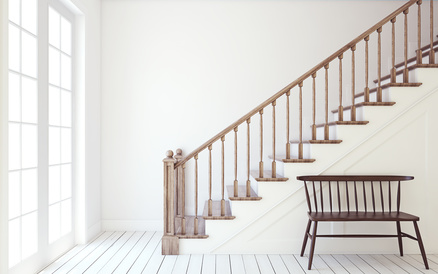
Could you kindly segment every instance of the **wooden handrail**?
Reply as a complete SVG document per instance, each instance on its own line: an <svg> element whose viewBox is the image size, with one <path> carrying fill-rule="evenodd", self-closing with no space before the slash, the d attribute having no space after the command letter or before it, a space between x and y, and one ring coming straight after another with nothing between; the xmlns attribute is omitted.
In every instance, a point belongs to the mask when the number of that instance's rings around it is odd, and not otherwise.
<svg viewBox="0 0 438 274"><path fill-rule="evenodd" d="M294 87L301 83L313 74L335 59L368 36L387 23L392 19L413 5L417 3L418 0L411 0L383 19L353 40L321 62L304 74L265 101L245 115L213 137L189 154L175 165L176 168L182 165L212 144L230 132L236 127L243 123L261 110L272 103L288 91Z"/></svg>

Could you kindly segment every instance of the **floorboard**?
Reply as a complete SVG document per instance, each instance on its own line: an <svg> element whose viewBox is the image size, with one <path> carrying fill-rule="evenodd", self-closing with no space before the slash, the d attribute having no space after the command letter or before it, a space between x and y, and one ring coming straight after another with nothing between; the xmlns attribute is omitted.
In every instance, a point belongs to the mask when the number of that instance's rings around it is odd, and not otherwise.
<svg viewBox="0 0 438 274"><path fill-rule="evenodd" d="M203 260L203 256L201 255L191 255L187 271L187 274L200 274L202 269Z"/></svg>
<svg viewBox="0 0 438 274"><path fill-rule="evenodd" d="M401 256L397 254L375 255L359 255L351 254L345 255L315 254L311 270L307 270L308 262L308 255L302 257L292 254L235 254L229 255L225 254L171 255L166 256L161 254L161 232L104 232L88 244L76 246L42 270L39 274L66 273L98 273L105 274L109 273L124 274L128 273L167 274L276 274L300 273L373 274L395 273L400 274L407 273L411 274L434 273L438 274L438 256L434 254L429 254L428 259L430 270L424 268L422 257L418 254Z"/></svg>
<svg viewBox="0 0 438 274"><path fill-rule="evenodd" d="M242 255L246 273L257 274L255 273L260 273L260 271L256 260L254 255Z"/></svg>
<svg viewBox="0 0 438 274"><path fill-rule="evenodd" d="M255 257L261 274L275 274L275 273L272 266L268 256L266 255L257 254Z"/></svg>
<svg viewBox="0 0 438 274"><path fill-rule="evenodd" d="M150 241L154 235L155 234L157 234L159 240L159 233L149 232L145 232L140 239L129 252L123 260L116 268L112 273L117 274L123 274L128 273L128 272L142 252L145 248L147 246L148 246Z"/></svg>
<svg viewBox="0 0 438 274"><path fill-rule="evenodd" d="M177 258L173 269L171 273L174 274L186 274L187 272L190 260L190 255L180 255L175 257L177 257Z"/></svg>
<svg viewBox="0 0 438 274"><path fill-rule="evenodd" d="M230 255L230 259L231 271L233 274L236 273L245 273L245 268L243 260L242 255L238 255L232 254L234 255Z"/></svg>
<svg viewBox="0 0 438 274"><path fill-rule="evenodd" d="M292 255L286 254L288 255L281 255L281 257L283 261L289 272L290 273L294 273L300 274L305 273L304 271L294 256Z"/></svg>
<svg viewBox="0 0 438 274"><path fill-rule="evenodd" d="M117 267L122 263L127 256L133 249L134 247L142 237L145 233L146 232L134 232L130 238L127 241L120 249L111 259L106 265L102 267L99 273L105 274L106 273L110 273L114 272Z"/></svg>
<svg viewBox="0 0 438 274"><path fill-rule="evenodd" d="M154 251L159 244L162 236L160 233L155 233L154 235L147 245L141 252L132 265L126 273L141 273L145 267L152 255Z"/></svg>
<svg viewBox="0 0 438 274"><path fill-rule="evenodd" d="M337 255L332 255L335 260L341 265L343 266L348 273L355 274L359 274L364 273L346 257L343 255L335 254Z"/></svg>

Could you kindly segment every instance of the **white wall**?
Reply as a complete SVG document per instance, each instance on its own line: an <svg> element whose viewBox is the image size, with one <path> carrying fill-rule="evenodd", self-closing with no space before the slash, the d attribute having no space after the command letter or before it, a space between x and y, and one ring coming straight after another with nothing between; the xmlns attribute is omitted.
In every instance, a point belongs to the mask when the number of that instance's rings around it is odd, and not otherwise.
<svg viewBox="0 0 438 274"><path fill-rule="evenodd" d="M101 185L100 174L100 101L101 89L100 85L101 49L100 39L101 23L100 17L101 11L101 2L98 0L70 0L78 8L77 13L77 32L76 32L78 47L84 49L77 52L77 64L78 68L77 75L77 91L76 102L77 106L75 119L78 130L76 138L78 150L75 155L77 166L76 179L77 189L78 205L76 212L78 216L77 243L84 243L96 236L101 230L100 222L101 220L101 212L100 189Z"/></svg>
<svg viewBox="0 0 438 274"><path fill-rule="evenodd" d="M400 1L274 1L270 0L250 1L167 1L103 0L102 5L102 72L101 139L102 221L103 229L162 229L162 161L167 150L179 148L188 153L321 61L404 3Z"/></svg>

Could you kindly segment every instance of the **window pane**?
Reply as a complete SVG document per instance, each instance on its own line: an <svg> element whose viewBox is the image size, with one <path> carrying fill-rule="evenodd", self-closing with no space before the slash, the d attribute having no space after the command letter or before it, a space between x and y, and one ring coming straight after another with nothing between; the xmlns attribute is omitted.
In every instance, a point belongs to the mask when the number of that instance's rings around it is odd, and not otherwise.
<svg viewBox="0 0 438 274"><path fill-rule="evenodd" d="M67 200L62 202L61 205L61 235L63 236L70 232L71 230L71 221L72 217L71 206L71 199L69 199Z"/></svg>
<svg viewBox="0 0 438 274"><path fill-rule="evenodd" d="M38 249L38 236L37 215L37 211L22 217L22 259L24 259L36 253Z"/></svg>
<svg viewBox="0 0 438 274"><path fill-rule="evenodd" d="M8 177L9 185L8 183L9 191L9 219L11 219L17 217L21 214L21 197L20 193L21 189L20 171L15 171L13 172L9 172L9 179Z"/></svg>
<svg viewBox="0 0 438 274"><path fill-rule="evenodd" d="M23 170L22 173L22 214L24 214L37 210L38 206L38 186L37 169L32 169L30 170Z"/></svg>
<svg viewBox="0 0 438 274"><path fill-rule="evenodd" d="M65 19L66 18L61 17L61 50L66 53L66 54L71 55L71 47L72 39L71 41L72 36L71 23Z"/></svg>
<svg viewBox="0 0 438 274"><path fill-rule="evenodd" d="M15 266L16 264L20 262L21 258L21 229L20 225L21 219L19 218L8 222L10 223L9 224L9 238L8 236L9 242L9 267Z"/></svg>
<svg viewBox="0 0 438 274"><path fill-rule="evenodd" d="M37 81L26 77L22 77L22 122L33 123L37 123L38 117L37 112L38 104Z"/></svg>
<svg viewBox="0 0 438 274"><path fill-rule="evenodd" d="M72 180L71 175L71 164L61 165L61 199L66 199L71 197L71 188L72 188L71 184Z"/></svg>
<svg viewBox="0 0 438 274"><path fill-rule="evenodd" d="M37 0L22 0L22 27L32 33L36 35L37 33Z"/></svg>
<svg viewBox="0 0 438 274"><path fill-rule="evenodd" d="M71 77L72 79L71 70L71 59L70 57L63 54L61 56L61 87L68 90L71 90Z"/></svg>
<svg viewBox="0 0 438 274"><path fill-rule="evenodd" d="M55 127L49 127L49 165L59 164L60 162L60 129Z"/></svg>
<svg viewBox="0 0 438 274"><path fill-rule="evenodd" d="M22 127L22 168L30 168L37 167L37 163L38 151L37 147L38 143L37 134L37 126L31 125L27 125L23 124Z"/></svg>
<svg viewBox="0 0 438 274"><path fill-rule="evenodd" d="M54 48L50 47L49 50L49 83L58 86L60 85L60 52Z"/></svg>
<svg viewBox="0 0 438 274"><path fill-rule="evenodd" d="M8 94L9 98L9 120L12 121L21 121L21 106L20 85L20 76L14 73L9 72L9 76L8 81L9 81L8 85L10 86L8 88L9 92Z"/></svg>
<svg viewBox="0 0 438 274"><path fill-rule="evenodd" d="M9 130L8 146L9 166L9 170L13 170L20 169L21 167L21 128L19 124L11 123L9 123L9 127L8 132Z"/></svg>
<svg viewBox="0 0 438 274"><path fill-rule="evenodd" d="M20 25L20 0L10 0L8 1L9 9L9 20L10 20L15 23L15 24Z"/></svg>
<svg viewBox="0 0 438 274"><path fill-rule="evenodd" d="M49 43L55 47L58 48L60 47L60 15L56 11L51 8L49 8Z"/></svg>
<svg viewBox="0 0 438 274"><path fill-rule="evenodd" d="M60 238L60 204L58 203L53 205L49 206L49 243L51 243L55 241Z"/></svg>
<svg viewBox="0 0 438 274"><path fill-rule="evenodd" d="M67 127L71 127L71 114L72 116L71 109L71 92L65 91L63 90L61 93L61 125Z"/></svg>
<svg viewBox="0 0 438 274"><path fill-rule="evenodd" d="M8 53L9 69L19 72L20 72L20 30L16 27L11 24L9 24L9 36L8 38L9 42Z"/></svg>
<svg viewBox="0 0 438 274"><path fill-rule="evenodd" d="M62 128L61 131L61 163L67 163L71 162L71 152L72 148L71 143L71 129Z"/></svg>
<svg viewBox="0 0 438 274"><path fill-rule="evenodd" d="M55 165L57 166L53 166L49 167L49 204L52 204L60 201L60 187L61 189L60 182L60 177L61 179L60 172L60 165Z"/></svg>
<svg viewBox="0 0 438 274"><path fill-rule="evenodd" d="M60 108L61 110L60 103L60 92L59 88L58 88L51 86L49 88L49 125L60 125Z"/></svg>
<svg viewBox="0 0 438 274"><path fill-rule="evenodd" d="M35 78L37 77L37 42L36 38L22 31L22 73Z"/></svg>

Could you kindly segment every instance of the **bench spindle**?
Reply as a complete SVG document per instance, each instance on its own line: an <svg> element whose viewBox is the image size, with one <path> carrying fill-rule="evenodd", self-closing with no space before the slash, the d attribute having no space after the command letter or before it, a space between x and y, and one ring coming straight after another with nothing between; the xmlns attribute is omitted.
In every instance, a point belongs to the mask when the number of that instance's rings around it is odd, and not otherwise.
<svg viewBox="0 0 438 274"><path fill-rule="evenodd" d="M366 213L367 211L367 205L366 194L365 181L361 182L363 183L363 189L364 205L364 209Z"/></svg>

